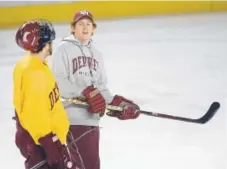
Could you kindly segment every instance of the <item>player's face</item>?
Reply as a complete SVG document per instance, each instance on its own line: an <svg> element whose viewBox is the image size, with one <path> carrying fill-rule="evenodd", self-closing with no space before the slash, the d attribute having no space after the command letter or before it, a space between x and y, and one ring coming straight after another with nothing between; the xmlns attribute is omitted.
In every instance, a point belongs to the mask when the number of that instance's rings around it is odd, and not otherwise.
<svg viewBox="0 0 227 169"><path fill-rule="evenodd" d="M83 43L89 40L93 34L94 30L93 24L91 20L87 18L86 18L79 20L75 25L73 28L74 34L78 40L79 40Z"/></svg>

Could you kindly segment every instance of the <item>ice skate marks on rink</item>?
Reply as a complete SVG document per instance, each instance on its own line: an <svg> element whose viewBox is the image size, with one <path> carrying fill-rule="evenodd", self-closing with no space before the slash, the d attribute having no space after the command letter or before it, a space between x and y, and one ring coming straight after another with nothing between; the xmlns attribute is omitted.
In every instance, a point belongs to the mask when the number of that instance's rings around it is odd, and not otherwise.
<svg viewBox="0 0 227 169"><path fill-rule="evenodd" d="M206 125L197 125L143 116L139 120L123 122L106 117L101 120L101 159L102 169L139 169L143 168L150 169L202 169L225 169L226 135L226 125L225 105L222 101L226 100L227 92L226 66L227 60L227 13L222 13L211 14L149 17L135 19L104 21L98 23L98 28L94 40L103 53L108 76L109 86L113 93L121 94L133 99L141 105L141 109L168 112L173 114L195 118L201 116L206 110L212 101L217 100L221 102L222 106L216 116ZM1 80L0 87L0 158L2 168L12 169L23 168L23 160L14 144L14 136L15 126L11 118L13 114L12 101L12 72L14 65L23 53L14 43L15 30L0 31L0 44L1 48L0 55L0 76ZM57 33L57 39L54 44L58 42L62 36L68 36L70 25L55 25Z"/></svg>

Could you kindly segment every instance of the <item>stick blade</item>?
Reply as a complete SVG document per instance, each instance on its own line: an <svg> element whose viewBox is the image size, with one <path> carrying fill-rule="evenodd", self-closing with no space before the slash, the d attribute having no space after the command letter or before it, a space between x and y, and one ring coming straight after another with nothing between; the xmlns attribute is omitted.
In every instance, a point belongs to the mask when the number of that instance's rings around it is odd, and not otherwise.
<svg viewBox="0 0 227 169"><path fill-rule="evenodd" d="M203 124L207 123L211 118L212 120L212 118L216 113L217 111L220 107L220 103L218 102L213 102L204 116L196 120L198 124L199 123Z"/></svg>

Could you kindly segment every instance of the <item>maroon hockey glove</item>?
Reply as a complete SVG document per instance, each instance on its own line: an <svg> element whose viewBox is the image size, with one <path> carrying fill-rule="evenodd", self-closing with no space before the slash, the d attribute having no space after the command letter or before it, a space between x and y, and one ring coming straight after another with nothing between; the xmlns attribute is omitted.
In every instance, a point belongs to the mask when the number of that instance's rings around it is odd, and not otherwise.
<svg viewBox="0 0 227 169"><path fill-rule="evenodd" d="M46 158L48 163L51 167L61 168L68 169L72 168L73 165L69 158L68 154L65 153L67 153L66 148L65 146L61 144L57 136L51 133L39 139L39 141L42 147L43 147L46 154Z"/></svg>
<svg viewBox="0 0 227 169"><path fill-rule="evenodd" d="M88 87L82 92L85 97L86 97L86 101L87 101L89 106L88 111L92 113L100 113L98 114L103 115L105 112L106 107L106 103L103 97L99 91L97 91L99 90L93 87L94 86L90 86Z"/></svg>
<svg viewBox="0 0 227 169"><path fill-rule="evenodd" d="M140 111L138 110L140 110L139 106L132 102L132 101L125 98L121 96L117 95L115 95L111 103L109 104L115 106L119 106L123 107L123 111L119 112L120 111L112 111L107 114L108 115L112 117L116 117L120 119L121 120L135 119L140 115Z"/></svg>

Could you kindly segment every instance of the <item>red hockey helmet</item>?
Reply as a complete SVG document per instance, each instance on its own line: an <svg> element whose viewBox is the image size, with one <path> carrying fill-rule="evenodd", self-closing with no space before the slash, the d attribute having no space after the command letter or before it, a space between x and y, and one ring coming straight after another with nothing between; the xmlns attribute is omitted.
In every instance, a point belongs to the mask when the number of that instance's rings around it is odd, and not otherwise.
<svg viewBox="0 0 227 169"><path fill-rule="evenodd" d="M16 43L22 48L29 51L34 52L39 52L45 45L46 44L53 41L55 38L55 31L52 25L49 21L40 19L39 20L35 20L29 21L25 23L17 30L16 37Z"/></svg>

